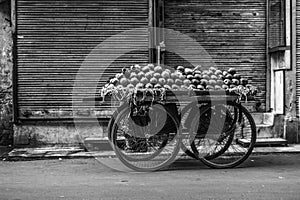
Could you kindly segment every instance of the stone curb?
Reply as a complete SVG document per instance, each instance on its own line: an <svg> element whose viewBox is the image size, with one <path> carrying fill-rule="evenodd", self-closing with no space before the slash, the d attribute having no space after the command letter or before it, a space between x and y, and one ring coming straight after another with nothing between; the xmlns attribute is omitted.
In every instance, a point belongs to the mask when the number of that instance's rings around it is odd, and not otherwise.
<svg viewBox="0 0 300 200"><path fill-rule="evenodd" d="M255 154L262 154L279 153L300 153L300 144L289 144L289 146L279 147L255 147L252 153Z"/></svg>
<svg viewBox="0 0 300 200"><path fill-rule="evenodd" d="M56 159L62 159L83 158L104 157L111 157L115 156L113 151L91 152L86 152L82 149L77 147L69 147L65 148L57 147L46 147L44 148L16 148L2 155L1 158L3 160L15 161L30 160Z"/></svg>
<svg viewBox="0 0 300 200"><path fill-rule="evenodd" d="M72 159L101 157L102 158L115 158L115 152L111 151L87 152L82 149L78 147L69 147L65 148L51 147L47 147L45 148L14 148L16 149L9 148L5 148L6 152L3 152L3 147L0 153L1 160L13 161L32 160L55 159ZM290 145L287 147L256 147L251 154L256 155L272 154L279 153L300 153L300 144L298 145Z"/></svg>

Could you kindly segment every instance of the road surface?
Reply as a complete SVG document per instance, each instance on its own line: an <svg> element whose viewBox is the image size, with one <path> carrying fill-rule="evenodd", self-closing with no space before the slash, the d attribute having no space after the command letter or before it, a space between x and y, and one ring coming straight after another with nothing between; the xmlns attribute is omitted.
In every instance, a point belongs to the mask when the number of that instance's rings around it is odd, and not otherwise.
<svg viewBox="0 0 300 200"><path fill-rule="evenodd" d="M271 155L259 155L250 157L244 164L237 168L216 170L208 168L199 162L192 160L186 160L178 161L170 166L167 170L157 172L145 173L132 173L118 172L104 166L95 159L86 159L22 161L14 162L0 161L0 200L57 200L82 200L105 199L168 199L176 200L189 199L234 199L238 200L245 199L268 199L272 200L281 199L300 199L300 154L273 154Z"/></svg>

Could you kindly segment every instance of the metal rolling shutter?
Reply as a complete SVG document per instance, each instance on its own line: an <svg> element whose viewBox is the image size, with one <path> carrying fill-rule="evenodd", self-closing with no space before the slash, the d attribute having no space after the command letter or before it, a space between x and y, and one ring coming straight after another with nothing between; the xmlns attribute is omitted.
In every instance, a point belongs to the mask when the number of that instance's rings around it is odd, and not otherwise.
<svg viewBox="0 0 300 200"><path fill-rule="evenodd" d="M165 0L164 9L165 9L164 22L164 27L170 29L181 32L196 40L208 53L212 58L217 67L221 69L227 69L231 67L236 68L241 74L249 79L252 84L259 87L262 91L257 98L265 107L266 97L266 0L255 0L251 1L245 0L189 0L185 1L179 0ZM186 53L180 56L173 53L166 53L165 58L165 64L172 66L179 65L187 65L192 62L196 63L201 61L201 56L192 55L197 46L190 46ZM183 42L178 42L176 37L174 38L165 38L166 46L175 44L179 46L175 47L185 49L187 45ZM187 58L185 61L182 57Z"/></svg>
<svg viewBox="0 0 300 200"><path fill-rule="evenodd" d="M17 83L18 87L17 96L17 103L19 115L19 119L31 117L32 118L68 118L72 117L72 90L77 73L83 62L95 47L105 41L107 46L103 47L104 51L94 53L90 60L84 63L87 70L84 75L90 79L81 81L95 81L98 77L97 73L102 72L99 85L103 85L108 78L118 72L125 66L129 66L135 63L148 63L148 0L17 0L16 4L17 22ZM128 33L108 41L109 45L107 45L107 41L110 37L128 30L136 28L145 28L142 30ZM129 53L119 57L117 54L121 48ZM106 64L107 60L113 59L118 57L109 67ZM83 92L89 88L83 88L82 98L90 95ZM54 112L49 114L49 110Z"/></svg>

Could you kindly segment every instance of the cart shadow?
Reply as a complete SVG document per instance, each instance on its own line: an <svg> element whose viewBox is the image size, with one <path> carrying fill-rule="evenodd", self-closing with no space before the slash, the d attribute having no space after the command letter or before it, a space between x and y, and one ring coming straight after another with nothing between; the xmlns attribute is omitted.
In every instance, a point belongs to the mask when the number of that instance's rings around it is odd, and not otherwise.
<svg viewBox="0 0 300 200"><path fill-rule="evenodd" d="M164 171L172 171L189 170L205 170L209 169L208 167L204 165L201 161L193 159L179 159L174 162L166 168L165 167Z"/></svg>
<svg viewBox="0 0 300 200"><path fill-rule="evenodd" d="M265 155L251 155L248 159L238 166L231 169L271 169L269 168L276 169L285 169L292 168L296 166L299 166L300 161L300 157L299 154L269 154ZM163 171L167 171L196 170L217 170L219 169L214 169L207 166L199 160L194 159L190 158L179 158L173 163L167 167L162 170Z"/></svg>
<svg viewBox="0 0 300 200"><path fill-rule="evenodd" d="M162 170L160 171L174 171L189 170L193 171L198 170L220 170L218 169L211 168L207 166L199 160L193 159L178 159L170 165ZM234 168L235 169L251 168L255 168L257 163L256 163L251 160L248 160L246 161L240 165Z"/></svg>
<svg viewBox="0 0 300 200"><path fill-rule="evenodd" d="M295 165L299 166L300 160L300 156L299 156L296 154L284 154L276 153L278 154L274 154L256 155L251 155L245 163L246 164L250 161L252 165L258 168L270 168L268 167L277 168L275 167L283 168L287 168L292 167Z"/></svg>

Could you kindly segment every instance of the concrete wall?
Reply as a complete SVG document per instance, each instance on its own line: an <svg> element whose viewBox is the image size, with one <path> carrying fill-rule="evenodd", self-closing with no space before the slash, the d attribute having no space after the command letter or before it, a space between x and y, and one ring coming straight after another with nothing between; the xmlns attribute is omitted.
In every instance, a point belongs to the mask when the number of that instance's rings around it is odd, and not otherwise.
<svg viewBox="0 0 300 200"><path fill-rule="evenodd" d="M273 62L271 62L271 69L282 70L284 75L283 92L283 114L276 114L274 122L274 127L272 131L276 136L286 139L290 143L298 143L299 141L298 136L299 138L298 127L297 109L296 102L296 69L293 67L291 67L291 63L290 54L284 53L289 56L273 58ZM277 100L282 97L281 95L274 95L273 98L271 94L271 105ZM284 65L284 69L279 69L278 64L279 62L283 67ZM271 79L270 81L275 82L277 80ZM276 87L275 83L271 86ZM282 101L277 101L280 102Z"/></svg>
<svg viewBox="0 0 300 200"><path fill-rule="evenodd" d="M285 113L283 121L283 124L282 124L284 128L283 137L288 140L288 143L299 143L299 130L298 126L299 122L299 118L296 117L297 113L296 98L296 69L292 68L292 70L285 71Z"/></svg>
<svg viewBox="0 0 300 200"><path fill-rule="evenodd" d="M0 3L0 84L0 141L0 145L7 145L12 144L13 133L12 116L12 70L13 66L12 55L12 48L13 44L12 35L11 21L10 12L10 0L1 0Z"/></svg>
<svg viewBox="0 0 300 200"><path fill-rule="evenodd" d="M17 125L14 128L14 144L17 146L25 145L28 146L50 146L54 145L65 146L81 146L86 138L102 138L107 137L107 122L83 123L76 123L76 126L74 123L52 122L34 122L36 123Z"/></svg>

